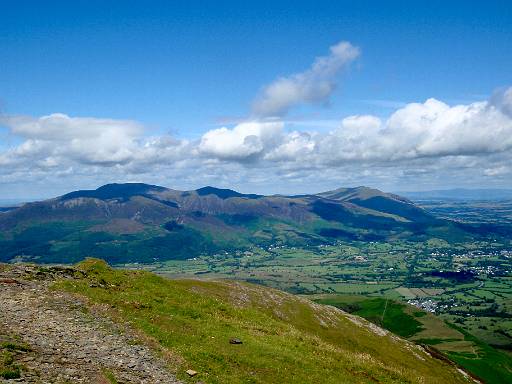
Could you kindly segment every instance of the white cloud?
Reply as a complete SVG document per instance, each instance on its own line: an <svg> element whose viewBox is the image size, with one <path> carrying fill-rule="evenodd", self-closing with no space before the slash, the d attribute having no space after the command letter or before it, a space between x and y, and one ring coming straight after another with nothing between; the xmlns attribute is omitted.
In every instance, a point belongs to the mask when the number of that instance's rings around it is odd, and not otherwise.
<svg viewBox="0 0 512 384"><path fill-rule="evenodd" d="M239 124L232 129L222 128L207 132L200 141L199 149L202 154L220 160L241 161L257 159L261 162L293 162L300 168L315 166L320 167L338 167L347 163L373 163L392 164L407 160L450 157L465 157L465 162L472 156L485 156L512 151L512 117L504 113L502 105L494 96L493 101L488 101L452 106L432 98L422 103L410 103L392 113L386 120L370 115L357 115L344 118L340 123L338 128L326 133L318 131L294 131L285 133L283 123L254 122Z"/></svg>
<svg viewBox="0 0 512 384"><path fill-rule="evenodd" d="M128 120L122 120L76 117L73 118L61 113L56 113L38 118L34 118L25 116L18 116L4 117L0 121L11 128L11 133L33 139L63 141L77 139L89 139L92 137L103 137L118 138L135 137L143 133L143 128L139 123Z"/></svg>
<svg viewBox="0 0 512 384"><path fill-rule="evenodd" d="M262 192L294 192L308 185L319 190L331 186L367 184L380 187L405 185L410 190L412 185L455 186L471 183L512 187L512 116L509 112L512 87L496 93L487 101L451 106L433 98L421 103L410 103L383 118L370 115L354 115L339 120L338 127L325 133L325 127L316 130L313 122L305 122L298 130L296 123L281 120L244 122L231 127L222 127L208 131L197 141L187 141L167 136L145 136L142 125L131 121L74 117L58 114L42 117L2 117L0 123L8 129L10 139L0 146L0 195L9 194L17 180L21 183L47 181L46 185L63 185L63 191L88 180L92 185L115 181L143 181L183 188L212 184Z"/></svg>
<svg viewBox="0 0 512 384"><path fill-rule="evenodd" d="M59 113L37 118L22 116L9 116L0 118L0 123L6 126L11 134L25 140L18 145L10 148L0 154L0 164L22 164L31 160L33 166L37 165L46 168L71 163L86 164L106 167L129 163L135 160L140 161L151 158L159 158L171 148L175 150L185 143L164 136L156 138L143 138L144 130L142 125L134 121L93 118L71 117Z"/></svg>
<svg viewBox="0 0 512 384"><path fill-rule="evenodd" d="M282 77L278 79L264 88L253 104L253 112L256 116L263 117L269 117L282 116L292 107L299 104L307 104L323 102L327 100L334 90L336 86L336 76L339 71L359 56L360 50L348 42L343 41L330 48L330 53L328 56L318 57L309 69L304 72L295 74L287 77Z"/></svg>
<svg viewBox="0 0 512 384"><path fill-rule="evenodd" d="M143 134L143 127L136 122L110 119L86 118L72 118L63 114L57 113L52 115L35 118L24 116L4 117L0 121L9 128L12 134L27 139L21 145L8 152L9 157L24 155L42 158L48 163L54 163L47 159L62 157L75 159L81 162L96 164L113 164L129 161L133 152L137 146L136 140Z"/></svg>
<svg viewBox="0 0 512 384"><path fill-rule="evenodd" d="M512 150L512 118L490 102L481 102L464 105L450 106L435 99L429 99L423 103L411 103L396 111L384 122L373 116L352 116L344 119L339 128L320 138L317 144L319 160L326 163L338 163L346 161L396 161L400 160L431 157L484 155Z"/></svg>
<svg viewBox="0 0 512 384"><path fill-rule="evenodd" d="M278 146L272 149L265 157L265 159L275 161L288 161L300 159L312 153L315 149L316 144L314 139L314 135L304 132L294 131L283 137L282 143Z"/></svg>
<svg viewBox="0 0 512 384"><path fill-rule="evenodd" d="M203 135L199 144L199 151L206 156L211 156L225 160L246 160L256 157L268 148L276 145L280 139L284 123L280 122L247 122L239 124L232 129L224 127L209 131Z"/></svg>

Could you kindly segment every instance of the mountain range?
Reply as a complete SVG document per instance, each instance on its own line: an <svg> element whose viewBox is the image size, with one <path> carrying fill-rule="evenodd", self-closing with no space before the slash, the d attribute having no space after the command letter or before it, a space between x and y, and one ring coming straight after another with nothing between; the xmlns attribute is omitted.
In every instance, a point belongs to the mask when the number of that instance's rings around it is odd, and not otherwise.
<svg viewBox="0 0 512 384"><path fill-rule="evenodd" d="M40 262L75 262L90 256L101 257L112 263L145 262L190 258L200 254L210 254L255 246L284 245L303 246L343 241L374 241L400 238L420 240L433 236L453 239L471 233L456 223L439 219L405 198L367 187L343 188L316 194L292 195L272 195L244 194L228 189L222 189L209 186L190 191L180 191L159 186L138 183L106 184L94 190L79 190L48 200L28 203L0 213L0 261L23 260L36 260Z"/></svg>

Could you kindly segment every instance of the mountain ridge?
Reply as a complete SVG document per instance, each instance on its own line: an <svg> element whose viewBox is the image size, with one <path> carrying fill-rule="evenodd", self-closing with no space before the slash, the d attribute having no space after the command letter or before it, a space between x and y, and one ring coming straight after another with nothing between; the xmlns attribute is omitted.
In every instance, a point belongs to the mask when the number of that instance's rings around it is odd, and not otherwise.
<svg viewBox="0 0 512 384"><path fill-rule="evenodd" d="M0 237L1 261L33 259L55 262L78 261L87 256L106 257L110 263L173 259L192 257L201 254L213 254L228 249L247 249L253 246L265 246L273 244L299 246L329 243L342 239L368 241L407 236L421 236L432 228L443 226L454 227L450 222L438 219L405 198L367 187L343 188L316 194L294 195L269 195L249 194L209 186L189 191L181 191L154 185L138 183L105 184L94 190L75 191L47 200L28 203L0 214L0 229L5 233Z"/></svg>
<svg viewBox="0 0 512 384"><path fill-rule="evenodd" d="M294 219L305 218L313 213L322 216L322 212L315 212L315 206L328 204L336 210L348 212L358 215L365 215L383 217L399 222L404 220L397 217L406 210L413 210L419 215L426 215L423 210L404 198L366 187L344 188L315 194L295 195L271 195L245 194L229 189L223 189L207 186L195 190L185 191L176 190L154 185L139 183L105 184L94 190L78 190L51 199L28 203L10 210L0 220L0 229L6 221L5 217L14 216L24 211L30 211L37 218L39 209L44 215L65 216L73 211L89 218L111 217L140 220L146 217L158 221L158 210L165 216L178 215L178 211L188 213L225 214L254 214L272 216L283 216ZM384 200L393 204L393 207L380 204ZM139 209L138 214L133 211L144 206L146 213ZM80 207L86 207L89 209L81 212ZM152 214L147 213L153 208ZM407 214L404 218L408 220Z"/></svg>

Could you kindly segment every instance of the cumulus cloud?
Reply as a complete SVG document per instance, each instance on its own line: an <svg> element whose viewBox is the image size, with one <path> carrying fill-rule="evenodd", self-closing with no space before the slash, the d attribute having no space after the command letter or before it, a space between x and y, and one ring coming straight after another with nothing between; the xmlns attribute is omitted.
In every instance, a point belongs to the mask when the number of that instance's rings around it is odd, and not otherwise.
<svg viewBox="0 0 512 384"><path fill-rule="evenodd" d="M327 161L363 160L389 161L416 158L491 154L512 150L512 118L490 102L479 102L466 105L450 106L435 99L429 99L423 103L411 103L396 111L384 122L374 116L354 116L343 119L341 127L322 138L319 144L319 152Z"/></svg>
<svg viewBox="0 0 512 384"><path fill-rule="evenodd" d="M347 42L343 41L331 47L329 55L316 58L311 67L306 71L286 77L281 77L272 83L263 88L262 92L253 103L253 112L256 116L263 117L269 117L282 116L292 107L299 104L307 104L323 102L327 100L334 90L336 86L336 76L340 70L358 57L360 53L360 49Z"/></svg>
<svg viewBox="0 0 512 384"><path fill-rule="evenodd" d="M342 119L337 128L327 133L316 131L296 131L287 132L282 123L269 123L255 122L238 125L232 129L222 128L206 132L198 146L203 155L220 160L238 161L257 160L261 167L268 167L271 162L282 169L292 170L341 168L346 165L360 164L369 167L380 167L408 169L414 160L420 166L434 161L440 164L443 158L453 158L446 164L453 168L463 165L480 167L481 175L503 175L509 168L495 165L477 163L475 159L480 158L496 162L495 155L509 156L512 151L512 119L504 108L507 104L508 90L501 92L502 97L493 96L490 100L463 105L451 106L441 101L431 98L422 103L410 103L400 108L384 119L370 115L354 115ZM420 167L416 167L415 173L419 172Z"/></svg>
<svg viewBox="0 0 512 384"><path fill-rule="evenodd" d="M291 161L303 158L312 153L315 149L316 144L314 138L315 135L305 132L293 131L282 138L281 144L270 150L265 156L265 160L278 161Z"/></svg>
<svg viewBox="0 0 512 384"><path fill-rule="evenodd" d="M174 149L183 143L171 140L165 136L157 138L143 138L144 130L142 125L134 121L94 118L70 117L64 114L58 113L37 118L25 116L8 116L0 118L0 123L8 128L11 134L24 140L18 145L10 148L0 154L0 164L19 164L23 166L25 161L32 161L32 166L51 167L71 163L86 164L106 167L129 163L135 160L142 160L148 157L157 157L162 153L159 144L165 143L166 148L172 147Z"/></svg>
<svg viewBox="0 0 512 384"><path fill-rule="evenodd" d="M141 125L132 121L91 118L72 118L64 114L57 113L51 115L35 118L24 116L4 117L0 121L9 128L12 134L27 139L24 143L9 153L10 156L21 155L29 155L42 158L47 162L52 163L51 159L60 157L73 158L85 162L96 164L110 164L126 162L130 159L133 151L136 147L136 139L142 135L143 129Z"/></svg>
<svg viewBox="0 0 512 384"><path fill-rule="evenodd" d="M123 139L127 137L134 137L140 135L143 131L143 127L138 123L133 121L108 119L75 117L73 118L61 113L55 113L50 115L36 118L25 116L17 116L5 117L0 120L11 129L12 133L33 139L50 140L57 140L62 141L76 139L89 139L92 137L98 137L113 136Z"/></svg>
<svg viewBox="0 0 512 384"><path fill-rule="evenodd" d="M510 111L512 87L494 93L489 100L462 105L450 105L432 98L420 103L409 103L385 117L354 115L340 119L337 127L327 132L323 129L316 129L313 120L299 128L282 120L250 121L210 130L193 142L165 135L146 136L142 125L132 121L74 117L58 114L40 117L0 117L0 123L13 138L0 145L0 185L5 188L18 180L58 180L69 189L70 180L98 180L97 184L114 181L143 181L177 187L211 184L228 187L247 185L246 191L268 192L279 186L290 191L310 184L320 190L327 186L366 184L384 187L390 183L397 185L423 184L431 186L464 185L469 182L512 186L512 117Z"/></svg>
<svg viewBox="0 0 512 384"><path fill-rule="evenodd" d="M201 153L207 156L211 156L225 160L242 160L253 159L269 148L275 146L280 139L281 134L284 124L281 122L247 122L239 124L232 129L224 127L209 131L203 135L199 144L198 148Z"/></svg>

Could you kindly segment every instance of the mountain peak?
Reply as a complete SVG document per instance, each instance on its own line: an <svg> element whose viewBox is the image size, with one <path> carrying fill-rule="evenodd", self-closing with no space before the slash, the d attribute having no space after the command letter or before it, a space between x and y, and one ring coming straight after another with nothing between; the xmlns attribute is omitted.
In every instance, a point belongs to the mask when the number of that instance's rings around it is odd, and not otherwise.
<svg viewBox="0 0 512 384"><path fill-rule="evenodd" d="M254 199L262 197L262 195L252 194L243 194L239 192L229 189L223 189L210 186L207 186L200 188L195 191L199 196L214 195L222 199L226 199L236 197L238 197Z"/></svg>
<svg viewBox="0 0 512 384"><path fill-rule="evenodd" d="M343 187L333 190L320 193L316 195L326 198L338 200L347 200L355 198L364 199L377 196L384 196L388 194L377 189L364 186L359 186L350 188Z"/></svg>
<svg viewBox="0 0 512 384"><path fill-rule="evenodd" d="M168 189L159 186L141 183L111 183L102 186L94 190L80 190L72 192L62 196L61 199L66 200L83 197L102 199L102 200L109 199L117 199L115 198L126 200L133 196L140 195L144 195L153 192L162 192Z"/></svg>

